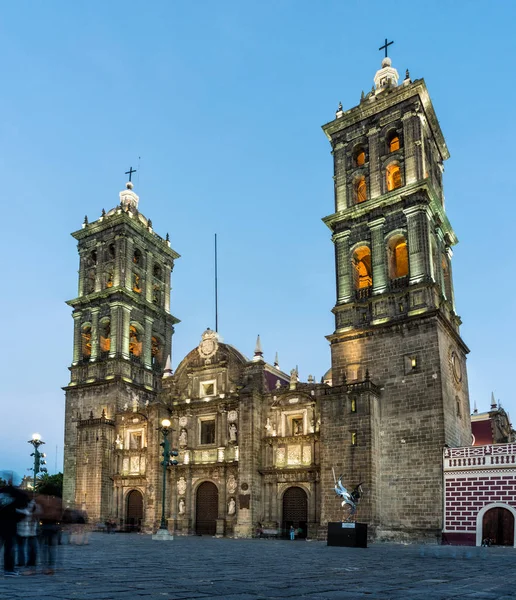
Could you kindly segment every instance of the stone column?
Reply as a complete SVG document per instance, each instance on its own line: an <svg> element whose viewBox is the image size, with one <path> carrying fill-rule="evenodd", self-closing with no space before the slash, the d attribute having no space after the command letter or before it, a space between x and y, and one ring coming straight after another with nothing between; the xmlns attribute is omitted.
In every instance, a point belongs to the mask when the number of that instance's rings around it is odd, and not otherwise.
<svg viewBox="0 0 516 600"><path fill-rule="evenodd" d="M73 365L77 365L81 357L81 341L82 343L81 334L81 324L82 312L73 312L74 326L74 333L73 356Z"/></svg>
<svg viewBox="0 0 516 600"><path fill-rule="evenodd" d="M103 279L102 266L103 263L102 258L102 244L98 241L95 248L97 255L97 261L95 267L95 292L100 292L102 288L102 277Z"/></svg>
<svg viewBox="0 0 516 600"><path fill-rule="evenodd" d="M409 262L410 279L409 282L410 285L418 283L424 280L430 273L429 263L430 255L428 221L425 208L416 206L404 210L407 220L408 240Z"/></svg>
<svg viewBox="0 0 516 600"><path fill-rule="evenodd" d="M122 244L121 237L117 236L114 243L115 245L114 275L113 282L113 286L116 287L120 286L122 281L124 281L123 276L125 270L122 265L123 265L122 256Z"/></svg>
<svg viewBox="0 0 516 600"><path fill-rule="evenodd" d="M91 331L91 361L97 360L99 351L99 337L98 324L100 308L98 307L91 308L92 319L91 317L92 324Z"/></svg>
<svg viewBox="0 0 516 600"><path fill-rule="evenodd" d="M145 368L150 369L152 368L152 351L151 347L152 341L152 332L153 318L149 316L145 316L145 329L143 347L143 359Z"/></svg>
<svg viewBox="0 0 516 600"><path fill-rule="evenodd" d="M353 292L351 266L351 261L349 255L349 240L350 230L333 235L333 240L335 246L336 266L337 300L337 304L342 304L348 302L352 299Z"/></svg>
<svg viewBox="0 0 516 600"><path fill-rule="evenodd" d="M453 253L451 247L447 246L445 251L448 259L448 265L450 295L452 296L446 299L451 303L453 311L456 312L455 302L454 295L453 278L452 273L452 260ZM445 289L445 295L448 296L448 295Z"/></svg>
<svg viewBox="0 0 516 600"><path fill-rule="evenodd" d="M386 250L384 238L384 228L385 218L382 217L368 223L371 233L372 273L373 287L372 291L373 295L380 294L387 290L386 261Z"/></svg>
<svg viewBox="0 0 516 600"><path fill-rule="evenodd" d="M404 152L405 160L405 184L408 185L416 182L422 178L422 157L421 134L421 122L414 111L404 114L402 118L403 126Z"/></svg>
<svg viewBox="0 0 516 600"><path fill-rule="evenodd" d="M120 317L120 322L118 330L120 335L120 340L119 344L122 357L126 359L130 359L129 348L129 338L130 316L130 308L126 306L122 305L119 313Z"/></svg>
<svg viewBox="0 0 516 600"><path fill-rule="evenodd" d="M226 469L224 468L220 479L219 490L219 494L218 517L216 523L216 536L220 537L224 536L225 532L226 517L228 513L226 485Z"/></svg>
<svg viewBox="0 0 516 600"><path fill-rule="evenodd" d="M125 261L126 265L125 274L125 287L130 290L132 290L132 275L133 253L133 242L131 238L127 237L125 241L126 253Z"/></svg>
<svg viewBox="0 0 516 600"><path fill-rule="evenodd" d="M280 518L278 511L278 484L274 481L271 487L272 501L272 509L271 520L276 521L278 527L281 527Z"/></svg>
<svg viewBox="0 0 516 600"><path fill-rule="evenodd" d="M80 252L79 255L80 265L79 263L78 282L78 297L82 297L84 294L84 284L86 267L85 263L86 263L86 252Z"/></svg>
<svg viewBox="0 0 516 600"><path fill-rule="evenodd" d="M145 295L147 302L152 303L153 274L153 257L151 251L147 251L146 254L147 257L146 262L146 268L145 273L146 271L145 288Z"/></svg>
<svg viewBox="0 0 516 600"><path fill-rule="evenodd" d="M121 338L120 331L120 308L118 304L112 304L110 307L110 338L111 336L109 357L112 358L120 354L121 349L119 347L120 342Z"/></svg>
<svg viewBox="0 0 516 600"><path fill-rule="evenodd" d="M170 304L171 282L171 269L166 263L164 266L164 282L165 286L164 293L164 310L170 314Z"/></svg>
<svg viewBox="0 0 516 600"><path fill-rule="evenodd" d="M368 137L369 159L369 196L371 200L380 196L382 192L381 180L383 175L380 163L379 129L374 127L367 132Z"/></svg>
<svg viewBox="0 0 516 600"><path fill-rule="evenodd" d="M335 208L336 212L344 211L348 205L347 198L346 163L346 156L344 144L338 142L333 149L334 161L334 174L335 204Z"/></svg>

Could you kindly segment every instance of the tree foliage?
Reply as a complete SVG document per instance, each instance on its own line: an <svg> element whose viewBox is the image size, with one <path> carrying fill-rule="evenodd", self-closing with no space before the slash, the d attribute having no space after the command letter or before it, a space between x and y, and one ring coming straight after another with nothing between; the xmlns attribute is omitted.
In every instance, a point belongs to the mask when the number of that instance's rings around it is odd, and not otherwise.
<svg viewBox="0 0 516 600"><path fill-rule="evenodd" d="M44 473L38 478L36 490L39 494L42 494L51 496L62 497L63 483L63 474L59 473L52 475L47 474L49 473Z"/></svg>

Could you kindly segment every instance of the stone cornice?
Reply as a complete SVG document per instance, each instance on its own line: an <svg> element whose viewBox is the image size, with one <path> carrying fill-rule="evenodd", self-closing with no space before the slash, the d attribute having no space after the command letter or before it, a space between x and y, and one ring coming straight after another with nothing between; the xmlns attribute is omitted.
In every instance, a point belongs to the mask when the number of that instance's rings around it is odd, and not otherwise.
<svg viewBox="0 0 516 600"><path fill-rule="evenodd" d="M457 244L458 240L445 212L444 208L430 183L426 180L422 182L416 182L362 203L324 217L322 220L334 234L334 236L351 229L361 220L368 225L378 219L383 218L386 214L395 210L405 210L418 205L427 205L432 215L437 219L444 234L448 234L450 247Z"/></svg>
<svg viewBox="0 0 516 600"><path fill-rule="evenodd" d="M427 119L442 157L443 161L449 158L449 152L430 98L424 79L419 79L408 85L401 85L389 91L378 93L356 106L343 113L343 115L326 124L322 128L330 142L335 134L354 125L359 122L385 111L402 102L415 96L419 96Z"/></svg>
<svg viewBox="0 0 516 600"><path fill-rule="evenodd" d="M115 227L118 225L124 225L128 226L169 257L174 260L181 256L170 247L168 242L154 232L149 230L145 225L138 220L137 216L130 217L126 211L123 210L112 215L102 217L96 221L88 224L84 227L76 231L71 234L74 238L80 241L92 236L97 236L104 231Z"/></svg>
<svg viewBox="0 0 516 600"><path fill-rule="evenodd" d="M85 295L66 301L66 304L76 309L84 308L93 309L92 302L108 301L111 305L117 303L130 309L135 308L139 308L143 310L150 310L161 319L170 321L173 324L178 324L180 320L156 305L147 301L145 297L141 294L137 294L122 286L102 289L104 290Z"/></svg>

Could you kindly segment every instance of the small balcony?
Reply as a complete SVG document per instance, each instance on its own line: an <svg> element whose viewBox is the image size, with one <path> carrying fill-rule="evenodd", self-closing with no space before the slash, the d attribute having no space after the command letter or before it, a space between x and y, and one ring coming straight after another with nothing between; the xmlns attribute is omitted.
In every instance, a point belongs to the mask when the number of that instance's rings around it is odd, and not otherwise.
<svg viewBox="0 0 516 600"><path fill-rule="evenodd" d="M355 299L358 301L364 301L370 298L372 294L372 286L367 286L369 287L360 288L355 290Z"/></svg>

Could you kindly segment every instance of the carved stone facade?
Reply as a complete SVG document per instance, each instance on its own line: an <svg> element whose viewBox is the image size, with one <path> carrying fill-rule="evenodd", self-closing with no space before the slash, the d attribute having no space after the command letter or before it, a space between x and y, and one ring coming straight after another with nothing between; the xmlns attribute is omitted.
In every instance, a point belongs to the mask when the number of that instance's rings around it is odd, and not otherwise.
<svg viewBox="0 0 516 600"><path fill-rule="evenodd" d="M74 353L66 399L64 501L87 508L93 521L115 516L123 525L150 531L158 526L162 505L162 475L159 426L164 416L172 421L171 445L178 450L178 465L167 469L165 511L170 529L179 534L203 533L250 538L260 529L280 535L294 526L301 537L324 537L328 522L342 519L341 505L334 492L333 468L350 489L361 482L365 493L359 506L358 519L369 524L370 535L386 539L437 539L443 526L442 448L469 444L471 437L469 401L465 358L468 351L459 334L460 320L455 311L451 266L451 247L458 242L444 210L442 171L448 152L424 82L406 79L398 86L398 74L387 58L375 78L378 87L347 113L339 108L336 119L324 126L334 156L335 212L324 219L334 236L336 272L335 332L328 336L331 348L331 368L320 383L301 383L296 368L288 374L263 361L260 342L251 361L209 329L172 374L169 360L174 319L170 312L170 273L177 255L152 229L151 223L138 210L138 198L130 186L121 195L121 205L73 234L80 244L79 297L69 302L74 311Z"/></svg>

